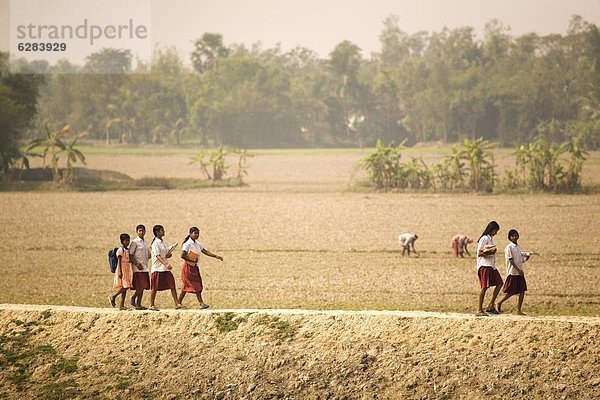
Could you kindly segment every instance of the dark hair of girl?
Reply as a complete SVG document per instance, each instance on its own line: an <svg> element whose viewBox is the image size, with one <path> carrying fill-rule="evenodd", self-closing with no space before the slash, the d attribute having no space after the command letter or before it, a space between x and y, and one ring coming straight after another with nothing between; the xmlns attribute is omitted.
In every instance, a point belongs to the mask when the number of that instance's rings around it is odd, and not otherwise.
<svg viewBox="0 0 600 400"><path fill-rule="evenodd" d="M160 231L160 230L164 229L162 225L155 225L153 228L153 233L155 237L153 238L152 243L155 241L157 235Z"/></svg>
<svg viewBox="0 0 600 400"><path fill-rule="evenodd" d="M518 231L514 229L510 229L508 233L508 237L509 241L511 237L512 236L516 234L518 237L519 235Z"/></svg>
<svg viewBox="0 0 600 400"><path fill-rule="evenodd" d="M190 235L195 232L198 232L199 234L199 228L197 227L191 227L189 230L189 235L184 239L182 243L186 243L189 238L190 240Z"/></svg>
<svg viewBox="0 0 600 400"><path fill-rule="evenodd" d="M481 239L483 236L490 235L491 232L495 230L499 230L500 228L499 224L495 221L490 221L492 222L489 222L479 239Z"/></svg>
<svg viewBox="0 0 600 400"><path fill-rule="evenodd" d="M121 235L120 233L120 241L122 245L125 240L129 240L130 239L130 235L126 233L122 233Z"/></svg>

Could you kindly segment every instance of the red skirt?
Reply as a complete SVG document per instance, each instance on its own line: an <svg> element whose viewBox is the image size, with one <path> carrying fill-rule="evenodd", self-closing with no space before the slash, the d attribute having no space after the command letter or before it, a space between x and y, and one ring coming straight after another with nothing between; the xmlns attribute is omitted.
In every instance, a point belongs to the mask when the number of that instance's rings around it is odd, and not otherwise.
<svg viewBox="0 0 600 400"><path fill-rule="evenodd" d="M202 277L201 279L200 271L198 266L191 266L184 262L182 268L182 286L181 291L188 293L195 293L202 292L203 288Z"/></svg>
<svg viewBox="0 0 600 400"><path fill-rule="evenodd" d="M453 240L452 242L452 246L455 257L459 257L459 249L458 240Z"/></svg>
<svg viewBox="0 0 600 400"><path fill-rule="evenodd" d="M175 281L173 275L170 270L163 272L153 272L151 278L151 286L152 290L161 291L171 289L175 289Z"/></svg>
<svg viewBox="0 0 600 400"><path fill-rule="evenodd" d="M134 272L133 275L133 288L136 290L146 290L150 289L150 276L151 275L146 272Z"/></svg>
<svg viewBox="0 0 600 400"><path fill-rule="evenodd" d="M526 281L524 276L518 276L510 275L506 277L506 281L502 289L503 292L509 294L518 294L527 291L527 286Z"/></svg>
<svg viewBox="0 0 600 400"><path fill-rule="evenodd" d="M483 266L478 269L478 274L480 283L482 288L487 288L495 286L502 285L503 281L498 271L491 267L487 267Z"/></svg>
<svg viewBox="0 0 600 400"><path fill-rule="evenodd" d="M132 282L134 291L135 290L146 290L150 289L150 280L149 273L147 272L134 272Z"/></svg>

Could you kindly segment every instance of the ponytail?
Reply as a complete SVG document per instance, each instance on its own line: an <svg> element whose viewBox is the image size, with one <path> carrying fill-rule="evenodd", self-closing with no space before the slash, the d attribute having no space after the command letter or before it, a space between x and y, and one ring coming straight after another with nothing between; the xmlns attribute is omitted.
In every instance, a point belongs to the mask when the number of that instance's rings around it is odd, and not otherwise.
<svg viewBox="0 0 600 400"><path fill-rule="evenodd" d="M152 245L156 239L157 234L161 231L160 230L164 229L162 225L156 225L153 227L153 231L154 237L151 243Z"/></svg>
<svg viewBox="0 0 600 400"><path fill-rule="evenodd" d="M493 230L499 230L500 228L499 224L495 221L490 221L492 222L489 222L484 231L480 237L479 240L483 237L490 234Z"/></svg>

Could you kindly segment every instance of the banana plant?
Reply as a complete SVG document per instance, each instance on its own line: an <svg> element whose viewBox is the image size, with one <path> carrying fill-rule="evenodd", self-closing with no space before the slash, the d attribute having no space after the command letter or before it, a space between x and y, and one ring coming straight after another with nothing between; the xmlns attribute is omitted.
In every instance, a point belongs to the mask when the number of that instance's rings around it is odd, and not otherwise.
<svg viewBox="0 0 600 400"><path fill-rule="evenodd" d="M66 171L64 172L63 181L66 183L72 183L74 179L73 166L79 161L85 165L86 161L85 157L79 149L75 147L78 137L76 136L69 144L65 146L64 152L66 157Z"/></svg>
<svg viewBox="0 0 600 400"><path fill-rule="evenodd" d="M45 160L49 152L52 157L50 163L53 173L53 179L56 183L61 180L60 172L58 166L59 160L62 153L66 151L67 147L61 138L65 134L70 131L70 125L67 124L59 130L51 131L46 124L45 129L46 137L35 139L29 143L26 149L27 152L34 151L37 147L42 147L43 168L45 168Z"/></svg>
<svg viewBox="0 0 600 400"><path fill-rule="evenodd" d="M465 139L464 143L464 147L461 151L462 159L466 160L469 166L469 185L470 189L478 191L489 191L493 189L494 183L494 166L492 149L494 148L493 144L481 138L474 140Z"/></svg>

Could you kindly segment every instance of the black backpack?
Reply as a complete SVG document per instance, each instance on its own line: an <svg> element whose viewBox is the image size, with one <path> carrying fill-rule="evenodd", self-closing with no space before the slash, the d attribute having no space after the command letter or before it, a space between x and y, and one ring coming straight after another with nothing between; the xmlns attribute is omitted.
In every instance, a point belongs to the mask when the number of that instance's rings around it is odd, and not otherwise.
<svg viewBox="0 0 600 400"><path fill-rule="evenodd" d="M109 268L111 273L115 273L118 264L118 260L117 253L118 247L116 247L108 252L108 256Z"/></svg>

